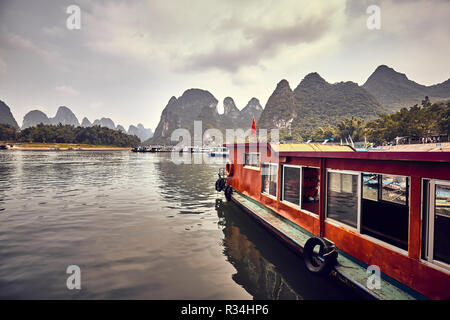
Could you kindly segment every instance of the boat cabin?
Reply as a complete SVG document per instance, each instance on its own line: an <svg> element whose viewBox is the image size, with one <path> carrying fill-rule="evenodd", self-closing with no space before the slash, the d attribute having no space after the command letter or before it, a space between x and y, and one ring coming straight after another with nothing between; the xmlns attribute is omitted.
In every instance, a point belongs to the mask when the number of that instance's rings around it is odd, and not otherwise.
<svg viewBox="0 0 450 320"><path fill-rule="evenodd" d="M227 145L233 170L226 180L234 191L255 200L312 235L323 237L336 244L340 251L359 264L364 266L377 265L385 277L429 298L450 299L450 152L398 152L372 151L358 152L348 146L321 144L289 144L243 143Z"/></svg>

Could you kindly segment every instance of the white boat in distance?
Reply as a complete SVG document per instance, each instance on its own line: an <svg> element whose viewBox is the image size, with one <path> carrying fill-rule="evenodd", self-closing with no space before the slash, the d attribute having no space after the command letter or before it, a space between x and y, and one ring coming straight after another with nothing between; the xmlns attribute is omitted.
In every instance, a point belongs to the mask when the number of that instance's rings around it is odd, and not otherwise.
<svg viewBox="0 0 450 320"><path fill-rule="evenodd" d="M212 157L228 157L229 155L229 151L227 147L212 147L210 152L207 154Z"/></svg>
<svg viewBox="0 0 450 320"><path fill-rule="evenodd" d="M185 147L178 151L189 153L207 153L211 150L208 148L204 148L196 146L185 146Z"/></svg>

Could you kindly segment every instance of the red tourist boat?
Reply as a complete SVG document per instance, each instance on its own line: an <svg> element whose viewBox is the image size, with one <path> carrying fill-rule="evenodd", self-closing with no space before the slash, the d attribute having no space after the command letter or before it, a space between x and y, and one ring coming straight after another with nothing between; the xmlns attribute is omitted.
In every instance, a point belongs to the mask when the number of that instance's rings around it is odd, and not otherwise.
<svg viewBox="0 0 450 320"><path fill-rule="evenodd" d="M308 269L314 272L326 272L378 299L450 299L450 152L388 152L380 151L358 152L347 146L307 144L238 143L226 145L229 149L229 162L227 166L227 176L216 183L216 190L225 190L226 199L233 200L295 250L303 252ZM380 273L379 282L373 281L378 269ZM313 251L318 246L321 252Z"/></svg>

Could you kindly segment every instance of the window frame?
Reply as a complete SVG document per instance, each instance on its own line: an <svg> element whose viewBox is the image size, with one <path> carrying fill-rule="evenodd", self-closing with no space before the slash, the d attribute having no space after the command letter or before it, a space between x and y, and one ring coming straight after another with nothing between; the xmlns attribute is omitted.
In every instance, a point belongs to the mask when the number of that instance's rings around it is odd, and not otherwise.
<svg viewBox="0 0 450 320"><path fill-rule="evenodd" d="M321 179L320 174L320 167L310 166L299 165L283 164L282 167L282 172L281 187L280 202L288 206L290 206L304 213L311 215L315 217L319 217L319 214L317 214L306 209L302 208L303 202L303 180L304 174L303 169L305 168L309 168L318 169L319 171L319 179ZM284 200L284 167L298 168L300 169L299 186L299 205L297 205L286 200ZM319 202L320 200L320 194L319 196Z"/></svg>
<svg viewBox="0 0 450 320"><path fill-rule="evenodd" d="M420 259L430 264L444 269L449 272L450 268L450 265L442 261L434 259L434 232L435 206L436 184L450 186L450 180L430 179L426 178L422 179L421 194L422 194L421 201L423 201L423 181L428 180L428 200L427 212L422 212L422 223L423 221L423 215L427 214L426 219L426 225L421 227L426 228L426 246L421 250L425 250L425 258ZM432 221L434 223L429 223Z"/></svg>
<svg viewBox="0 0 450 320"><path fill-rule="evenodd" d="M247 169L258 170L258 172L261 168L262 163L261 158L261 153L259 152L244 152L243 156L244 158L243 164L243 168ZM258 157L258 165L255 166L246 164L245 157L246 159L246 155L257 155Z"/></svg>
<svg viewBox="0 0 450 320"><path fill-rule="evenodd" d="M310 166L300 166L302 167L301 174L301 180L300 199L300 207L301 211L305 212L316 217L320 217L319 216L318 212L317 214L306 209L302 208L303 200L303 179L304 175L303 172L303 168L309 168L318 169L319 171L319 186L318 184L319 190L319 205L320 203L320 182L322 178L321 176L320 167Z"/></svg>
<svg viewBox="0 0 450 320"><path fill-rule="evenodd" d="M280 201L285 204L289 206L291 206L298 210L301 210L301 205L302 201L301 196L302 189L301 182L303 174L302 166L298 165L293 165L283 164L282 167L283 167L282 172L282 181L281 190ZM299 205L293 203L286 200L284 200L284 187L285 171L285 167L297 168L300 170L299 179Z"/></svg>
<svg viewBox="0 0 450 320"><path fill-rule="evenodd" d="M328 169L327 168L326 172L325 195L325 219L345 228L355 231L359 234L362 235L360 232L361 214L361 209L362 187L361 181L362 177L362 172L350 170ZM357 196L358 194L357 201L357 224L356 228L343 222L337 220L332 218L328 217L328 173L335 173L355 175L358 177L357 182L358 180L357 187Z"/></svg>
<svg viewBox="0 0 450 320"><path fill-rule="evenodd" d="M411 177L404 175L397 175L393 174L372 172L362 171L344 170L336 169L326 169L326 179L328 179L328 172L344 173L351 174L359 174L358 185L358 205L357 228L336 220L328 217L328 181L325 181L325 221L326 221L336 226L342 227L356 232L359 234L358 235L368 240L381 245L399 253L405 256L409 256L409 249L410 221L411 209L410 204L411 194L410 181ZM369 235L361 233L361 221L363 188L362 177L362 173L371 173L380 175L384 175L399 176L408 178L407 189L407 201L406 205L408 206L408 251L401 248ZM378 201L386 201L381 199Z"/></svg>
<svg viewBox="0 0 450 320"><path fill-rule="evenodd" d="M270 198L276 200L278 199L279 191L279 163L267 162L262 162L260 163L261 167L261 189L260 194L261 194ZM269 164L269 169L271 165L272 166L276 166L276 184L277 182L276 191L276 195L274 196L270 194L270 185L269 188L269 192L262 191L262 187L263 187L262 183L263 171L263 165L265 164Z"/></svg>

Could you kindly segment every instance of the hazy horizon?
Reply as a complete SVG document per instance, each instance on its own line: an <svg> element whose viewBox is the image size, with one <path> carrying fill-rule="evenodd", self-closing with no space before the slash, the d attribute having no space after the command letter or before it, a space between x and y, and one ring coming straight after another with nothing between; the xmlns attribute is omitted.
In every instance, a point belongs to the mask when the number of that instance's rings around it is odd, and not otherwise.
<svg viewBox="0 0 450 320"><path fill-rule="evenodd" d="M126 128L139 123L155 131L162 110L172 96L180 97L186 89L198 88L210 91L219 101L218 108L221 113L223 99L228 96L233 98L238 108L242 109L252 97L258 98L263 108L279 80L287 79L293 89L308 73L317 72L328 82L352 81L362 85L378 65L385 64L406 75L409 79L426 86L446 81L450 75L449 46L447 15L450 10L450 1L354 1L334 0L325 2L309 1L253 1L239 2L199 1L158 3L153 1L63 1L41 0L31 2L0 0L0 99L8 105L20 126L26 112L37 109L53 118L59 106L68 106L81 121L85 116L92 122L105 116ZM81 8L81 28L77 30L66 29L67 7L73 3ZM366 12L368 5L378 5L381 11L381 29L369 30L365 24L369 16Z"/></svg>

